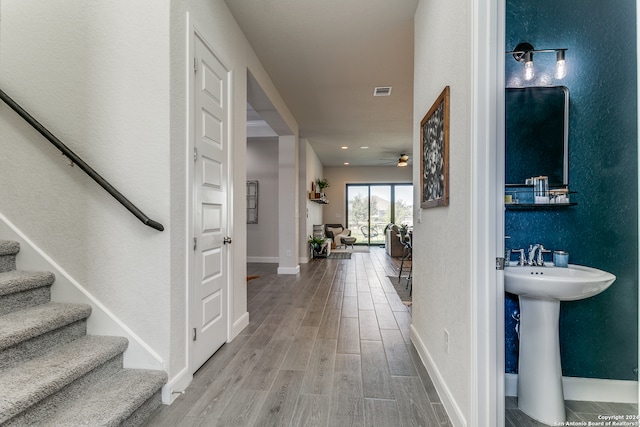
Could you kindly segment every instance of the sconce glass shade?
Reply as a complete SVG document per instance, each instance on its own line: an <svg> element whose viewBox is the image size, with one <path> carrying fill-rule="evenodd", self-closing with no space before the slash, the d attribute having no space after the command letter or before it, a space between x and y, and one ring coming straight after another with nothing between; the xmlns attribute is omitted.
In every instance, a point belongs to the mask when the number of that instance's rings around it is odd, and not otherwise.
<svg viewBox="0 0 640 427"><path fill-rule="evenodd" d="M404 161L400 160L397 165L399 167L406 167L408 163L406 162L408 161Z"/></svg>
<svg viewBox="0 0 640 427"><path fill-rule="evenodd" d="M556 53L557 57L556 68L555 77L558 79L563 79L566 75L565 53L565 51L563 50L558 50Z"/></svg>

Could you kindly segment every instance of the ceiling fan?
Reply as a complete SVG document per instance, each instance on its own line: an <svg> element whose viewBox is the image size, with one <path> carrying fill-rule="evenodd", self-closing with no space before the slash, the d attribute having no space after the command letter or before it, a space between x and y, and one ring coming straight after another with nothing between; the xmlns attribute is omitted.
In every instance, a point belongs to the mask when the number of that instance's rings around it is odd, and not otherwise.
<svg viewBox="0 0 640 427"><path fill-rule="evenodd" d="M404 153L400 154L399 157L395 157L398 156L391 153L389 153L389 156L382 159L384 163L382 164L387 165L395 165L399 167L404 167L408 165L409 157L409 155Z"/></svg>

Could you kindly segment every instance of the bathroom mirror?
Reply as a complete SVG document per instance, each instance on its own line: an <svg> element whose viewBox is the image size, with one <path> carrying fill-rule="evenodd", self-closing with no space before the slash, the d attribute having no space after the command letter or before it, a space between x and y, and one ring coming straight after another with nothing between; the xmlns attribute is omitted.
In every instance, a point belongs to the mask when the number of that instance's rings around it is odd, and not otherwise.
<svg viewBox="0 0 640 427"><path fill-rule="evenodd" d="M524 185L526 179L537 176L549 176L549 186L568 185L568 150L569 94L568 88L562 86L543 87L507 88L505 94L505 105L506 171L505 184Z"/></svg>

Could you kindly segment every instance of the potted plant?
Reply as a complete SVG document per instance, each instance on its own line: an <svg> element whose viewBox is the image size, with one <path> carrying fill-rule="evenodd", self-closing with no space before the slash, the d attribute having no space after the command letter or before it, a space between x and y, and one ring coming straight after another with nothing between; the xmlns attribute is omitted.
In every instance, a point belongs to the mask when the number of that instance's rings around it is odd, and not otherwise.
<svg viewBox="0 0 640 427"><path fill-rule="evenodd" d="M327 239L323 237L319 237L309 236L308 243L313 247L314 251L319 252L320 252L321 249L326 240Z"/></svg>
<svg viewBox="0 0 640 427"><path fill-rule="evenodd" d="M319 178L316 181L317 191L319 194L319 198L317 195L317 199L324 196L324 189L330 186L328 181L326 179L322 178L323 179Z"/></svg>

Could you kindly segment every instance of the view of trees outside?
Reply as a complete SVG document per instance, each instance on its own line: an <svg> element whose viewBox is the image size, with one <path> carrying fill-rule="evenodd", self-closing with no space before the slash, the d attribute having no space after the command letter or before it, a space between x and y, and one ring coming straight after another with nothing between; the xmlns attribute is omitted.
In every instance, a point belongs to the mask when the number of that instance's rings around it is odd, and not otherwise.
<svg viewBox="0 0 640 427"><path fill-rule="evenodd" d="M397 185L395 188L395 219L394 223L399 224L397 225L405 224L412 228L413 224L413 185Z"/></svg>
<svg viewBox="0 0 640 427"><path fill-rule="evenodd" d="M385 227L392 222L399 224L413 225L412 211L413 212L412 185L364 185L347 185L347 228L351 230L351 235L357 239L357 243L384 244L385 240Z"/></svg>

